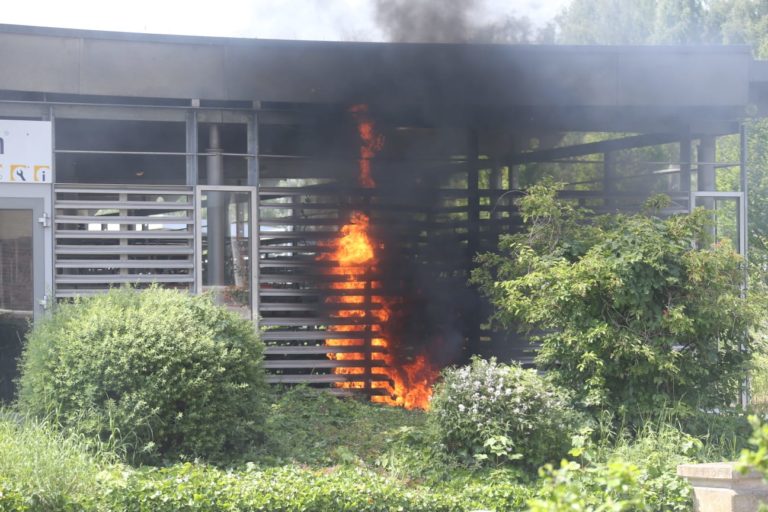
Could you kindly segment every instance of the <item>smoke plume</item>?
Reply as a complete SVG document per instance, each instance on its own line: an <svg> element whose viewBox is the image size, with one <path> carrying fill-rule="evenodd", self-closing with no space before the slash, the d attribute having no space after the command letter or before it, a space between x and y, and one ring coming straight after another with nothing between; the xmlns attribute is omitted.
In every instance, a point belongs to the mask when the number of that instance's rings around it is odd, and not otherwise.
<svg viewBox="0 0 768 512"><path fill-rule="evenodd" d="M501 15L496 19L488 19L484 0L375 0L375 21L391 42L446 43L517 43L548 42L554 35L550 26L535 29L527 17L508 14Z"/></svg>

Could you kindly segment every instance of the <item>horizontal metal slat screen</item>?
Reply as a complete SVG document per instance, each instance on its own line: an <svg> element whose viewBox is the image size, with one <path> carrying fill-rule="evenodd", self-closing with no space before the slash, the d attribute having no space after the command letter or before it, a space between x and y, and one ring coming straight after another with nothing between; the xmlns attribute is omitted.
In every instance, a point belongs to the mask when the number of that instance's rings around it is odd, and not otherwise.
<svg viewBox="0 0 768 512"><path fill-rule="evenodd" d="M161 286L190 290L194 289L194 196L192 187L127 187L110 185L89 187L58 185L55 190L54 245L55 292L58 299L103 292L114 286L127 284L143 287L156 283Z"/></svg>
<svg viewBox="0 0 768 512"><path fill-rule="evenodd" d="M401 187L374 189L346 185L343 180L303 179L289 177L269 180L259 188L259 311L266 349L264 366L270 383L286 385L301 384L329 388L332 392L345 395L359 393L378 399L392 399L396 389L389 370L395 347L383 341L387 335L396 336L401 320L397 317L391 327L386 324L390 315L402 315L400 303L408 298L407 279L397 272L401 268L429 267L435 274L444 273L439 280L447 290L464 287L466 276L454 267L453 254L438 249L438 244L445 241L463 253L467 235L466 192L443 187L402 198ZM342 263L335 254L343 244L338 242L349 227L356 213L365 214L375 261L368 263ZM443 209L455 206L457 211L446 214ZM377 237L386 235L386 243Z"/></svg>

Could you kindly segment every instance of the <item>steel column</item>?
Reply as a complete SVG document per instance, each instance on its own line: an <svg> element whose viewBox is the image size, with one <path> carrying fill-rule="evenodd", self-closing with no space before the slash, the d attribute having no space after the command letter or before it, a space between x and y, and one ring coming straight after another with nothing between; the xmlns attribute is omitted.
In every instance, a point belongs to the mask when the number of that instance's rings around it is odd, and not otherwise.
<svg viewBox="0 0 768 512"><path fill-rule="evenodd" d="M228 201L222 200L224 193L216 191L209 194L207 198L207 228L209 285L221 286L226 284L225 273L225 263L226 255L225 242L228 229L227 212ZM207 162L207 184L214 186L222 185L224 180L223 158L221 151L219 125L211 124L209 131L209 144Z"/></svg>
<svg viewBox="0 0 768 512"><path fill-rule="evenodd" d="M680 191L690 194L691 190L691 172L692 150L692 146L690 138L680 139L679 146L679 155L678 159L679 163L680 181ZM692 211L694 204L689 204L689 211Z"/></svg>
<svg viewBox="0 0 768 512"><path fill-rule="evenodd" d="M198 134L197 111L192 109L186 115L186 184L189 186L194 186L198 184Z"/></svg>

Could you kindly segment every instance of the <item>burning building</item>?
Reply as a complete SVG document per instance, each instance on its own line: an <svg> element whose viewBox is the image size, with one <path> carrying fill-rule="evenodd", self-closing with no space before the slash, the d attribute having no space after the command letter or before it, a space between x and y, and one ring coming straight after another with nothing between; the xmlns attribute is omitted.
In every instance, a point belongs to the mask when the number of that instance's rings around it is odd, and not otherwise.
<svg viewBox="0 0 768 512"><path fill-rule="evenodd" d="M179 37L0 26L0 339L0 391L8 399L23 332L51 301L98 293L118 284L159 285L215 295L219 301L255 321L268 347L265 364L273 383L323 385L340 394L362 393L379 402L423 408L440 369L478 352L529 362L532 351L525 340L487 328L485 306L466 280L476 253L494 248L500 234L516 230L520 222L513 199L525 186L547 175L568 183L562 195L597 211L637 209L651 193L664 192L674 199L670 213L703 204L723 213L721 230L744 252L746 223L744 151L738 158L717 159L717 137L744 137L742 122L748 116L763 115L768 97L768 63L753 60L747 47L571 47L435 44L330 43ZM733 190L717 189L717 177L724 172L736 177Z"/></svg>

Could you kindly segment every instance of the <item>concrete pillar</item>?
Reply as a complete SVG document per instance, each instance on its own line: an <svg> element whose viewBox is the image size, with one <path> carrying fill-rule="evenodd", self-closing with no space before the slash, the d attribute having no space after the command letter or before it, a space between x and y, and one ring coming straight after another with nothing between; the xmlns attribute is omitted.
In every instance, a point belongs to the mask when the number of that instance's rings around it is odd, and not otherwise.
<svg viewBox="0 0 768 512"><path fill-rule="evenodd" d="M703 464L686 464L678 466L677 471L678 476L685 478L693 486L694 494L694 512L757 512L761 503L768 503L768 486L760 473L753 471L743 474L736 468L736 463L730 462Z"/></svg>

